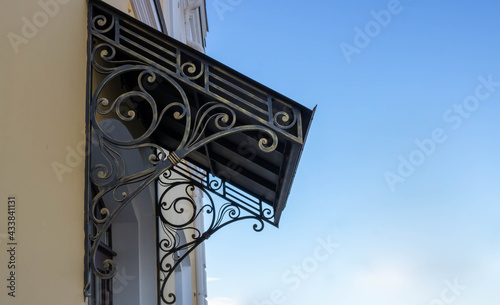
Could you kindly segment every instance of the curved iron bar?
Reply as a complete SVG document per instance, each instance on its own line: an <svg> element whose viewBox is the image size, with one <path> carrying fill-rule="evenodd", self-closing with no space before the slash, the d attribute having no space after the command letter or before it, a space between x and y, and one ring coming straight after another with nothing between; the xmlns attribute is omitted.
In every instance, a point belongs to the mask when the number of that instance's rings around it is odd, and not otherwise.
<svg viewBox="0 0 500 305"><path fill-rule="evenodd" d="M195 80L199 78L203 75L204 70L204 66L202 62L199 63L200 67L198 68L196 64L191 61L187 61L182 64L180 70L182 75L191 80Z"/></svg>
<svg viewBox="0 0 500 305"><path fill-rule="evenodd" d="M158 244L158 249L160 258L158 266L160 275L159 278L161 282L159 293L161 301L166 304L174 304L176 300L175 293L166 291L168 280L182 261L187 258L196 247L207 239L213 234L222 228L237 221L251 219L259 222L253 225L253 229L258 232L262 231L264 227L264 221L256 215L245 213L245 210L240 205L230 202L217 205L212 197L211 192L195 181L187 179L183 181L163 182L160 184L167 188L162 192L157 207L157 212L165 237L159 237ZM186 208L176 206L181 202L185 202L191 208L191 212L188 211L187 220L179 224L168 220L173 216L180 216L186 213ZM196 218L203 216L211 216L209 227L202 233L195 225ZM185 196L181 197L177 197L169 203L165 201L169 193L177 189L179 187L184 188ZM209 201L199 206L197 205L195 196L191 194L196 189L201 190ZM182 244L180 241L180 234L184 234L192 239ZM175 256L177 253L184 250L185 251L177 260ZM170 213L170 217L166 217L163 213ZM190 231L194 232L191 235L186 233Z"/></svg>
<svg viewBox="0 0 500 305"><path fill-rule="evenodd" d="M112 45L108 43L102 43L98 44L93 48L92 53L92 64L97 71L102 74L108 74L114 71L119 67L128 64L137 65L135 64L143 65L147 63L137 60L114 60L116 53L116 48ZM98 57L97 54L99 52L100 58L104 62L114 65L110 67L106 67L100 64L97 60Z"/></svg>
<svg viewBox="0 0 500 305"><path fill-rule="evenodd" d="M103 14L99 15L98 15L93 18L91 23L92 25L92 30L93 30L101 34L109 32L114 26L115 24L115 17L111 15L109 15L110 21L108 21L108 17Z"/></svg>
<svg viewBox="0 0 500 305"><path fill-rule="evenodd" d="M185 126L189 126L191 114L188 99L182 87L168 75L150 66L138 65L124 65L108 75L97 87L92 98L91 109L91 113L94 117L92 124L95 130L99 132L99 137L104 139L114 144L126 146L132 146L136 144L141 143L148 139L158 126L166 111L173 107L178 107L182 110L174 113L174 119L179 120L185 118L187 121ZM134 118L136 114L135 110L131 110L127 113L129 118L120 113L119 106L126 98L131 96L140 97L144 99L149 105L153 113L151 123L147 130L139 137L130 141L123 141L112 137L102 129L95 116L96 112L101 115L110 114L114 109L118 117L124 121L128 121ZM154 83L159 75L170 84L177 89L182 99L182 103L176 102L169 103L158 115L158 108L154 99L147 91L142 84L142 80L145 75L149 75L146 80L150 83ZM125 74L131 72L140 72L137 79L138 85L141 91L134 91L125 93L119 96L111 105L107 99L100 96L105 86L112 80ZM103 110L98 107L101 105L110 109ZM183 142L188 140L186 130Z"/></svg>
<svg viewBox="0 0 500 305"><path fill-rule="evenodd" d="M217 139L235 133L251 131L261 131L269 136L259 139L259 148L266 152L272 151L277 147L278 138L274 131L266 127L258 125L247 125L237 126L237 116L235 111L226 105L219 102L210 102L200 108L193 119L191 115L191 107L185 92L180 85L167 74L150 66L142 65L132 65L128 64L105 71L110 73L98 84L91 99L90 110L92 128L97 138L99 150L108 164L91 164L91 182L100 189L91 200L89 219L90 223L97 231L95 235L88 235L91 242L89 257L90 270L100 279L112 279L116 273L116 265L112 259L108 259L103 262L104 272L99 271L96 261L97 247L105 233L119 214L137 195L188 154ZM242 219L256 219L260 224L254 224L254 230L261 231L264 225L262 218L272 219L270 209L259 214L251 213L247 216L239 216L242 211L250 211L246 208L230 202L217 212L211 199L212 205L203 207L193 219L198 218L203 211L214 216L208 230L204 233L196 236L196 241L171 249L169 256L181 249L189 249L188 253L216 231L229 224ZM132 97L137 98L138 102L146 102L152 112L152 121L141 135L131 140L118 139L104 129L100 123L100 117L110 115L126 123L136 118L136 109L131 109L125 114L121 112L120 105ZM175 108L174 119L185 121L185 130L181 141L177 149L169 154L161 147L147 141L157 128L167 111ZM148 157L151 167L136 173L126 175L126 162L119 149L142 149L153 148L158 151ZM170 102L160 110L156 101L143 85L144 81L153 85L159 78L163 79L167 85L176 89L181 97L182 102ZM105 87L115 78L123 76L127 73L137 73L138 89L121 94L112 101L103 96ZM97 209L98 202L110 192L114 201L120 205L112 211L105 208ZM120 193L118 188L138 184L133 191ZM210 197L206 191L216 186L213 182L205 186L201 184L197 185ZM206 137L207 127L210 123L216 131ZM178 263L172 267L165 279L165 284ZM164 300L167 304L175 303L175 295L168 296L174 301ZM227 214L231 218L227 221L222 221ZM103 70L101 66L96 66L96 70ZM197 182L191 181L193 187ZM219 213L216 220L215 213Z"/></svg>

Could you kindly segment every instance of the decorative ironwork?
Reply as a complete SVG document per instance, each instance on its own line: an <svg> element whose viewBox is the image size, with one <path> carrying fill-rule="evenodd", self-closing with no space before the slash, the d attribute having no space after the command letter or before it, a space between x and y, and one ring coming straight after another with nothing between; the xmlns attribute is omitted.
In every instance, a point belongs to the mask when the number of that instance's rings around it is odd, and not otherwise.
<svg viewBox="0 0 500 305"><path fill-rule="evenodd" d="M278 140L276 134L266 127L255 125L238 125L236 112L226 105L216 102L211 102L201 106L194 116L191 113L192 109L184 91L170 76L152 67L128 64L112 70L97 87L91 100L90 109L90 119L94 136L98 149L92 152L95 156L91 156L90 179L92 184L100 190L92 199L90 209L90 224L94 226L96 234L89 236L92 244L90 251L90 265L93 273L101 279L110 279L116 274L116 266L112 260L106 260L104 266L108 272L101 272L95 262L98 243L119 213L144 189L180 161L183 157L216 139L230 134L254 130L258 130L267 134L271 142L264 136L259 141L259 149L268 152L273 151L277 146ZM153 116L146 130L130 140L120 138L107 131L102 125L106 122L106 118L119 120L125 125L138 117L138 110L133 107L146 102ZM150 137L158 127L163 118L170 109L173 119L183 121L185 128L182 140L175 151L170 153L159 145L148 142ZM136 173L126 174L127 163L120 151L132 149L150 151L149 160L151 167ZM178 95L182 97L181 102L169 101L161 108L147 89L146 84L164 86L177 90ZM103 96L108 86L118 77L123 77L130 73L136 80L136 90L115 93L113 99ZM97 209L98 204L107 194L118 206L112 211L106 208ZM215 185L213 181L203 186L211 188ZM104 163L91 162L94 159L106 160ZM125 186L134 189L130 194L125 190ZM95 69L102 71L101 67L92 62ZM215 132L208 131L210 125Z"/></svg>
<svg viewBox="0 0 500 305"><path fill-rule="evenodd" d="M99 267L96 261L97 247L120 213L143 191L152 185L159 184L163 190L155 209L163 234L158 241L159 297L164 304L175 304L175 294L166 290L166 284L177 265L198 245L219 229L238 220L255 219L254 231L261 231L266 223L276 225L287 197L291 182L312 116L312 112L195 51L148 28L141 26L129 17L98 1L90 0L87 89L87 143L90 153L86 160L86 221L87 229L85 290L88 291L92 274L101 279L112 279L118 268L112 259L105 259ZM241 134L263 154L277 153L267 161L263 156L253 162L262 166L269 164L266 175L277 182L260 181L260 177L253 178L250 172L243 179L255 179L249 192L226 181L232 179L239 183L238 173L215 173L210 145L222 145L223 138L233 137ZM134 170L127 156L132 150L144 156L147 163L141 170ZM202 214L209 219L209 224L204 232L192 225ZM195 189L205 194L207 202L200 206L195 204L192 193ZM168 202L166 194L181 189L185 195ZM204 169L182 160L189 158L201 163ZM261 188L266 190L265 199L255 195ZM178 237L181 232L190 238L184 242ZM116 132L117 124L130 133ZM238 147L229 153L241 157ZM176 178L168 180L174 173Z"/></svg>
<svg viewBox="0 0 500 305"><path fill-rule="evenodd" d="M97 43L92 45L92 62L97 71L106 73L117 69L125 64L138 64L149 65L164 73L174 76L179 82L187 84L193 89L202 92L211 98L240 112L275 131L300 144L304 144L303 119L303 114L295 107L284 101L284 98L268 89L268 93L264 91L245 79L242 75L229 75L226 67L221 65L217 66L201 58L197 51L181 44L176 45L166 41L158 42L158 37L139 28L127 20L118 19L110 11L100 7L94 6L95 10L91 16L90 33Z"/></svg>
<svg viewBox="0 0 500 305"><path fill-rule="evenodd" d="M254 220L253 229L258 232L263 231L265 221L273 225L274 213L269 207L265 207L262 201L242 192L225 182L189 164L182 164L172 168L160 176L159 183L161 191L157 208L158 222L161 234L158 238L158 249L159 261L158 265L159 291L160 304L174 304L176 300L175 294L167 289L167 282L179 264L200 244L221 228L240 220ZM196 219L204 216L204 222L208 223L205 229L201 230L195 226ZM202 192L205 198L204 203L199 206L196 202L196 192ZM176 197L168 197L172 193L176 193Z"/></svg>

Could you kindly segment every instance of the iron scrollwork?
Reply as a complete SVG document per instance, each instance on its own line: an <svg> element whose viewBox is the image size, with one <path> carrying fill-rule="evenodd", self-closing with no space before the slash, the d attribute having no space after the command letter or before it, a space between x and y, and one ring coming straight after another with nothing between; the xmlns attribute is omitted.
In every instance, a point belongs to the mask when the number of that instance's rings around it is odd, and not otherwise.
<svg viewBox="0 0 500 305"><path fill-rule="evenodd" d="M252 228L258 232L263 230L265 222L272 223L273 213L271 209L263 206L260 200L248 198L249 202L245 204L239 203L224 194L230 186L225 182L201 171L197 171L198 176L194 179L188 179L186 174L190 172L186 165L182 164L167 171L160 177L159 182L162 191L157 207L159 229L158 252L159 257L158 272L160 282L159 293L161 304L174 304L176 300L175 292L168 290L167 284L177 267L183 259L188 259L189 254L200 244L220 229L234 222L247 219L256 221ZM195 223L201 216L206 224L204 229L197 227ZM196 192L202 192L205 199L202 203L197 202ZM169 196L174 192L176 196Z"/></svg>
<svg viewBox="0 0 500 305"><path fill-rule="evenodd" d="M154 182L168 185L166 192L172 188L185 187L186 195L169 204L160 200L158 212L165 234L171 237L158 242L158 250L163 252L159 267L162 281L160 295L165 304L175 304L175 293L165 293L165 285L179 261L186 257L194 248L219 229L235 221L250 218L257 220L254 230L259 231L263 229L265 220L271 224L272 212L269 208L256 213L235 200L229 200L221 206L216 206L209 192L225 197L216 191L224 186L224 181L215 182L214 178L205 184L195 179L171 183L165 180L166 175L185 157L216 139L232 134L253 131L259 131L262 136L257 142L261 151L270 152L278 146L278 138L274 131L265 126L239 124L238 113L228 105L215 101L205 103L193 112L193 108L183 88L169 75L136 59L117 59L117 50L109 43L100 43L93 48L91 61L93 70L104 77L95 87L90 103L90 133L92 152L89 175L90 183L97 191L90 200L89 213L89 231L94 233L88 236L90 242L89 257L90 272L101 279L112 279L118 270L113 259L105 259L102 266L96 264L97 247L105 234L122 210L142 191ZM150 141L154 132L159 129L162 121L168 114L171 119L181 122L185 126L183 138L175 150L170 151ZM121 137L107 128L106 123L114 119L124 125L141 123L145 128L131 139ZM124 151L135 150L148 153L149 166L138 172L130 173ZM197 187L205 194L209 202L200 207L194 206L193 198L187 193ZM187 212L178 206L187 203L191 205L193 213L187 222L175 225L169 217L180 219L178 214ZM170 100L161 100L153 92L159 85L174 91L177 98ZM191 226L192 222L203 214L211 217L210 226L203 232ZM180 243L175 237L179 230L195 230L186 243ZM126 78L135 82L132 90L122 90L116 87L117 82ZM192 74L202 67L185 63L181 68ZM187 251L173 263L164 263L183 249ZM112 209L98 205L101 200L113 201ZM150 120L146 123L141 116L141 111L150 112ZM201 76L197 74L188 77L195 78ZM103 19L96 18L95 23Z"/></svg>
<svg viewBox="0 0 500 305"><path fill-rule="evenodd" d="M262 152L274 152L280 145L286 148L286 143L278 143L278 138L302 147L304 139L302 121L303 115L292 101L267 89L181 44L142 27L133 20L100 2L90 0L88 26L89 32L87 90L87 136L90 155L86 158L87 198L86 290L89 289L92 274L101 279L110 279L115 276L117 267L113 259L105 259L99 267L96 261L97 248L120 213L143 191L153 184L161 186L162 192L156 205L157 219L163 235L157 240L158 266L160 284L159 297L164 304L175 304L175 294L167 289L167 282L182 259L212 234L235 221L250 219L256 221L252 229L260 232L266 223L275 225L273 207L237 189L227 182L213 175L183 160L195 152L199 153L210 144L239 133L247 134ZM154 139L161 133L169 135L171 125L182 126L171 146ZM127 157L129 152L137 152L145 162L140 170L134 169ZM202 217L207 217L207 224L203 230L193 224ZM203 193L206 200L203 204L196 203L194 192ZM114 123L131 132L125 136L113 129ZM173 192L182 194L172 200L168 195ZM197 95L203 96L202 102L195 99Z"/></svg>

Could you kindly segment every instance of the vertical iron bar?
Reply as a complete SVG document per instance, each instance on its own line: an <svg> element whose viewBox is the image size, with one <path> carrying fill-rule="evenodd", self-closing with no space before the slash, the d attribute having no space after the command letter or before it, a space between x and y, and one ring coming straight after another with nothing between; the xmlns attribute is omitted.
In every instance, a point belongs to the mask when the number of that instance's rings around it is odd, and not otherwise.
<svg viewBox="0 0 500 305"><path fill-rule="evenodd" d="M91 28L92 12L93 6L88 6L87 27L87 31L88 35L87 40L87 54L86 89L85 112L85 126L86 146L85 154L85 178L84 201L84 222L85 242L84 249L85 253L84 260L84 299L90 296L90 284L89 255L90 246L89 233L89 206L91 191L89 184L90 172L90 152L91 146L90 139L91 141L90 131L91 127L90 116L90 105L87 104L91 101L91 94L92 78L91 51L92 41Z"/></svg>
<svg viewBox="0 0 500 305"><path fill-rule="evenodd" d="M115 37L115 42L118 44L120 44L120 29L119 18L114 18L114 25Z"/></svg>
<svg viewBox="0 0 500 305"><path fill-rule="evenodd" d="M155 185L155 214L156 230L155 234L156 236L156 245L155 250L157 270L156 274L157 278L156 282L157 286L157 305L161 305L160 292L160 257L159 253L160 249L159 247L160 239L159 232L160 228L159 221L159 204L158 199L160 195L159 192L158 184L158 180L156 180Z"/></svg>

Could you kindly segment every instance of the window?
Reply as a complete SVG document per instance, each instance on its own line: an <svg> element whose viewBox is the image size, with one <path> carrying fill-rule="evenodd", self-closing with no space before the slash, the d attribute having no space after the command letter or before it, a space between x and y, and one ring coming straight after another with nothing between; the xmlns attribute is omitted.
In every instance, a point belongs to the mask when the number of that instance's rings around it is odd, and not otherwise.
<svg viewBox="0 0 500 305"><path fill-rule="evenodd" d="M205 7L204 1L198 0L130 0L133 11L137 19L150 26L169 35L174 38L204 53L206 35L208 30Z"/></svg>

